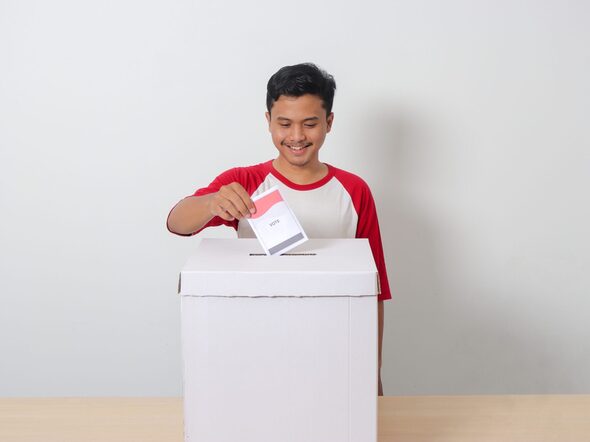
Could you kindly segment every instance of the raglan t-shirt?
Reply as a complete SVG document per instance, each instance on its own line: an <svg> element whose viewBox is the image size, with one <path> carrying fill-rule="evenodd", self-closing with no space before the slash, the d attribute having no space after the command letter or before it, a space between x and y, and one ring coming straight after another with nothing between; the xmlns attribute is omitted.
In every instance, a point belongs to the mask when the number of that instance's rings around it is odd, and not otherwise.
<svg viewBox="0 0 590 442"><path fill-rule="evenodd" d="M384 300L391 298L375 204L368 185L358 176L327 164L328 172L325 177L314 183L303 185L294 183L278 172L270 161L247 167L238 167L227 170L214 179L208 186L197 190L193 196L201 196L219 191L222 186L235 182L240 183L252 198L276 185L297 217L304 230L309 238L367 238L370 244L379 275L380 294L377 299ZM216 216L191 236L208 227L223 225L233 227L237 232L239 238L255 238L255 234L246 219L229 221Z"/></svg>

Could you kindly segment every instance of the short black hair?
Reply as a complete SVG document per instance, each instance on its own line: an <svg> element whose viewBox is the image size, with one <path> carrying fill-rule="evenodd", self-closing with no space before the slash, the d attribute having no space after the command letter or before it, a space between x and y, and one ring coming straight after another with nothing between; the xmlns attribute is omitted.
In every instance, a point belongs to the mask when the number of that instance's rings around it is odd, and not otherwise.
<svg viewBox="0 0 590 442"><path fill-rule="evenodd" d="M269 114L274 103L281 95L297 97L307 94L312 94L317 96L322 99L323 105L327 115L331 113L336 86L333 76L312 63L304 63L290 66L284 66L271 76L267 84L267 90L266 103Z"/></svg>

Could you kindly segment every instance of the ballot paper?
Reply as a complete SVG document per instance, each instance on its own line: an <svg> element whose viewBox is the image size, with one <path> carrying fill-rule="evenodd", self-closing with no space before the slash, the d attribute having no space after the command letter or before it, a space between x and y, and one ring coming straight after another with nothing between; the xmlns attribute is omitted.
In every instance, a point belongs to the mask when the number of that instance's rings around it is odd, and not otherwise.
<svg viewBox="0 0 590 442"><path fill-rule="evenodd" d="M307 236L293 212L283 198L278 188L274 186L266 191L252 198L256 208L256 213L251 215L251 218L247 218L250 225L267 255L279 255L284 253L303 243L308 240Z"/></svg>

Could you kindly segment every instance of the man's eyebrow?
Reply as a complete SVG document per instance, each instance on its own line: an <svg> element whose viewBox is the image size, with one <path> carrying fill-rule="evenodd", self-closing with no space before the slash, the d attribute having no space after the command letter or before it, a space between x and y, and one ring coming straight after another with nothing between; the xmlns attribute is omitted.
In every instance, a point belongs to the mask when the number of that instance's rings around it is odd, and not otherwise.
<svg viewBox="0 0 590 442"><path fill-rule="evenodd" d="M315 116L313 117L309 117L304 119L303 121L318 120L319 120L319 117ZM278 120L292 121L290 119L282 116L278 116L277 119Z"/></svg>

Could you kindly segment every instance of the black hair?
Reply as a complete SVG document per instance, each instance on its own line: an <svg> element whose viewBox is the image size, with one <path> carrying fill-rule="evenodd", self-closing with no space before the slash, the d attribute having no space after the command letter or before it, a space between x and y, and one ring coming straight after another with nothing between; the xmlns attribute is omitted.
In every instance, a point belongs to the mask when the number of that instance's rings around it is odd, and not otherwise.
<svg viewBox="0 0 590 442"><path fill-rule="evenodd" d="M297 97L307 94L312 94L317 96L322 99L323 105L327 115L331 113L336 86L334 78L329 74L312 63L303 63L295 65L283 67L271 76L267 84L267 90L266 103L269 114L274 103L281 95Z"/></svg>

